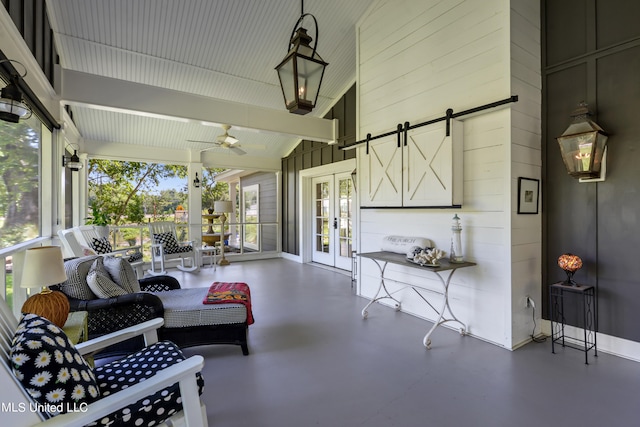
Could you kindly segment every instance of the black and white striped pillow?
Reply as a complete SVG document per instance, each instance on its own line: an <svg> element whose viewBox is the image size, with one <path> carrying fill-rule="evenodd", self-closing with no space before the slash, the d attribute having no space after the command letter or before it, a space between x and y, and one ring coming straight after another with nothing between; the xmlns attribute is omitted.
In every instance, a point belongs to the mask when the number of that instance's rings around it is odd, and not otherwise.
<svg viewBox="0 0 640 427"><path fill-rule="evenodd" d="M98 257L94 262L87 275L87 284L93 293L100 298L110 298L127 294L127 292L116 283L112 279L108 272L105 268L102 257Z"/></svg>

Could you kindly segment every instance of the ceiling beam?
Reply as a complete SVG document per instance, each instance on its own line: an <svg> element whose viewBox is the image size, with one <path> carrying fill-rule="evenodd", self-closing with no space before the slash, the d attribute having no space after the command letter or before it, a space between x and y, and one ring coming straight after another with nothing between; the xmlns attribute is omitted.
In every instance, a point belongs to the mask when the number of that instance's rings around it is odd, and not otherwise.
<svg viewBox="0 0 640 427"><path fill-rule="evenodd" d="M270 158L250 156L239 156L234 154L217 152L206 152L202 153L198 150L182 150L111 142L107 143L101 141L83 140L83 150L90 158L126 161L144 161L153 163L174 164L186 165L195 162L202 163L207 167L269 171L278 171L281 167L281 160L277 158Z"/></svg>
<svg viewBox="0 0 640 427"><path fill-rule="evenodd" d="M127 81L70 70L62 68L61 102L72 106L77 105L94 108L172 120L202 122L217 124L227 124L237 128L242 128L288 135L307 140L331 143L336 143L338 135L338 121L308 116L301 116L282 111L228 101Z"/></svg>

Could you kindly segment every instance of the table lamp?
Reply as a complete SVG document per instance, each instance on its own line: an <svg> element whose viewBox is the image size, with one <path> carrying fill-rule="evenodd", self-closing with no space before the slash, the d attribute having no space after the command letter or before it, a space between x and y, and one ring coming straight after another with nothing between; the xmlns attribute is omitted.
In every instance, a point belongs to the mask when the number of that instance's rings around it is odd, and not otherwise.
<svg viewBox="0 0 640 427"><path fill-rule="evenodd" d="M218 265L224 266L225 265L229 265L230 263L225 257L224 232L224 225L227 219L225 213L229 213L233 212L233 205L231 201L214 201L214 210L216 213L220 213L221 227L220 235L221 253L221 258L218 262Z"/></svg>
<svg viewBox="0 0 640 427"><path fill-rule="evenodd" d="M43 246L26 250L21 284L20 288L42 288L41 292L27 299L21 309L22 313L32 313L46 318L59 327L64 325L68 316L70 307L68 299L63 292L49 290L49 285L61 283L67 279L64 267L63 255L60 246Z"/></svg>
<svg viewBox="0 0 640 427"><path fill-rule="evenodd" d="M573 275L578 269L582 268L583 264L581 258L573 254L567 253L562 255L558 259L558 266L566 272L567 276L567 280L562 283L566 285L577 286L577 283L573 279Z"/></svg>

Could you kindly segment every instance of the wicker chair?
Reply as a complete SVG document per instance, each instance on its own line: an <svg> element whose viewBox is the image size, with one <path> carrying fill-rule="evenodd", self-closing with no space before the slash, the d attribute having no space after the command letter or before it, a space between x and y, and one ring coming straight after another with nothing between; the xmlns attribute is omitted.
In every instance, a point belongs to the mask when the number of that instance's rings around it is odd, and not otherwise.
<svg viewBox="0 0 640 427"><path fill-rule="evenodd" d="M69 299L71 311L88 311L88 338L94 338L159 317L165 319L165 324L158 331L159 339L172 341L182 348L200 345L217 344L231 344L240 346L244 355L248 355L246 309L238 304L210 306L202 304L202 300L208 288L181 289L179 281L171 276L151 276L137 280L141 291L108 298L97 298L88 291L78 291L78 284L86 285L86 277L92 264L98 256L88 256L64 261L67 281L51 288L64 292ZM145 343L137 337L107 348L94 356L101 358L127 354L142 348ZM184 325L180 323L180 318L187 312L193 313L200 320L200 310L217 310L212 324L204 324L200 321ZM134 274L130 266L121 260L121 269L130 270L130 275ZM186 300L187 310L183 310Z"/></svg>

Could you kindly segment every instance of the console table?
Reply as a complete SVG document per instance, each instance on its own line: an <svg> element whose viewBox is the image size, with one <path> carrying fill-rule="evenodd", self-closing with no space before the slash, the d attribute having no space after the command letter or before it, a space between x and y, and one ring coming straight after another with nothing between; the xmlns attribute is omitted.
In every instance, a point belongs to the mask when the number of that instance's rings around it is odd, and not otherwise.
<svg viewBox="0 0 640 427"><path fill-rule="evenodd" d="M394 282L400 283L412 288L438 315L436 320L431 328L424 337L423 344L427 349L431 349L431 341L430 336L438 326L448 322L456 322L461 325L460 334L467 335L467 326L454 315L449 304L448 297L448 290L451 278L457 269L467 267L475 266L476 264L472 262L452 263L447 260L440 260L439 266L431 267L413 263L407 259L406 255L383 251L378 252L360 253L359 257L370 259L378 266L380 274L380 281L378 289L372 300L366 305L362 311L362 317L366 319L368 316L368 310L371 305L383 299L390 299L395 302L395 308L397 312L401 307L401 302L394 298L389 292L385 284L385 280L393 280L385 277L385 271L388 264L390 263L432 272L439 280L442 285L442 292L443 300L441 310L436 309L426 297L417 290L418 285L401 282L394 280ZM444 317L447 310L450 317ZM445 271L449 273L446 276L442 275Z"/></svg>

